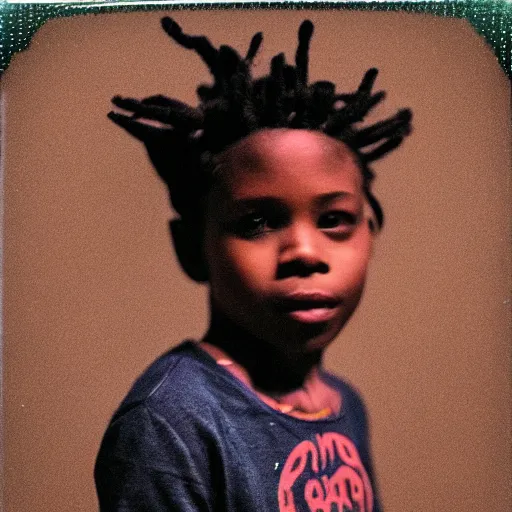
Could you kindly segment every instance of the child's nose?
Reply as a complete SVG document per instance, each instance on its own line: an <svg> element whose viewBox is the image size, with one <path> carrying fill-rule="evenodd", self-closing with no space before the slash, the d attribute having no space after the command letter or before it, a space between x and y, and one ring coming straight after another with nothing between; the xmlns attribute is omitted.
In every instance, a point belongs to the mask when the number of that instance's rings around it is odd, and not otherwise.
<svg viewBox="0 0 512 512"><path fill-rule="evenodd" d="M315 227L307 225L292 225L283 231L280 247L280 252L278 262L278 278L288 277L293 275L308 276L314 273L327 273L329 269L324 253L321 235Z"/></svg>

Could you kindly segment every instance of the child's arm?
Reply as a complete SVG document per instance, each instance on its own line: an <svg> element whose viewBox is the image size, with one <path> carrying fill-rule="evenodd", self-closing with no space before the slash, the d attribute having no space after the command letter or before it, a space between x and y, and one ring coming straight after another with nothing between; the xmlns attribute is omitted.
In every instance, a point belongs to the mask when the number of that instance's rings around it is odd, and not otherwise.
<svg viewBox="0 0 512 512"><path fill-rule="evenodd" d="M167 512L171 510L178 512L195 512L211 510L211 498L187 447L165 420L144 405L139 405L126 412L112 423L105 434L95 467L95 477L101 512Z"/></svg>

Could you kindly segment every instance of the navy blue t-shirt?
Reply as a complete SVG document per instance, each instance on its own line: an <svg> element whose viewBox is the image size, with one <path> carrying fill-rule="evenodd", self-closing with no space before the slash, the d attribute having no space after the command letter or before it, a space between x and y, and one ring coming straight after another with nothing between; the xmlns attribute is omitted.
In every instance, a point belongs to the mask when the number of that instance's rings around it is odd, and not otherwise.
<svg viewBox="0 0 512 512"><path fill-rule="evenodd" d="M137 381L115 414L106 432L96 461L95 476L101 511L176 512L208 511L229 512L379 512L368 447L366 418L361 400L348 385L332 375L322 372L322 377L342 395L342 407L338 416L312 421L303 420L279 412L265 404L247 387L193 342L187 341L156 360Z"/></svg>

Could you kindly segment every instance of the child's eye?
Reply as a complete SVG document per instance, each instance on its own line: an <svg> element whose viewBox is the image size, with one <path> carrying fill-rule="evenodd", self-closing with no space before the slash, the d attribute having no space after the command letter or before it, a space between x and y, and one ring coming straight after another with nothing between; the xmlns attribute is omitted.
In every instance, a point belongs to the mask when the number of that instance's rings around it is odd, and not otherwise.
<svg viewBox="0 0 512 512"><path fill-rule="evenodd" d="M323 230L338 232L346 232L352 228L356 225L357 219L356 215L345 211L330 211L321 215L318 221L318 227Z"/></svg>
<svg viewBox="0 0 512 512"><path fill-rule="evenodd" d="M233 231L239 236L243 238L255 238L275 228L275 221L274 223L265 215L258 213L252 213L254 214L249 214L242 217L235 222Z"/></svg>

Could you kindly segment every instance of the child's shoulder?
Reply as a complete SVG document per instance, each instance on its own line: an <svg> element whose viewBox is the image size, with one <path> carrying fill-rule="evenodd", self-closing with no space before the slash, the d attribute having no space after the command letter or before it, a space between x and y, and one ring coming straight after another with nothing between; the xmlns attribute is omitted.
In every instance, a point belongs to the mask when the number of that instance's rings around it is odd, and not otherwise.
<svg viewBox="0 0 512 512"><path fill-rule="evenodd" d="M113 421L137 406L144 405L158 412L162 408L178 410L183 409L190 409L191 404L204 407L204 403L215 400L215 394L212 389L212 378L215 379L215 371L207 355L197 348L195 342L187 340L158 357L142 374L136 381L122 402L114 416Z"/></svg>

